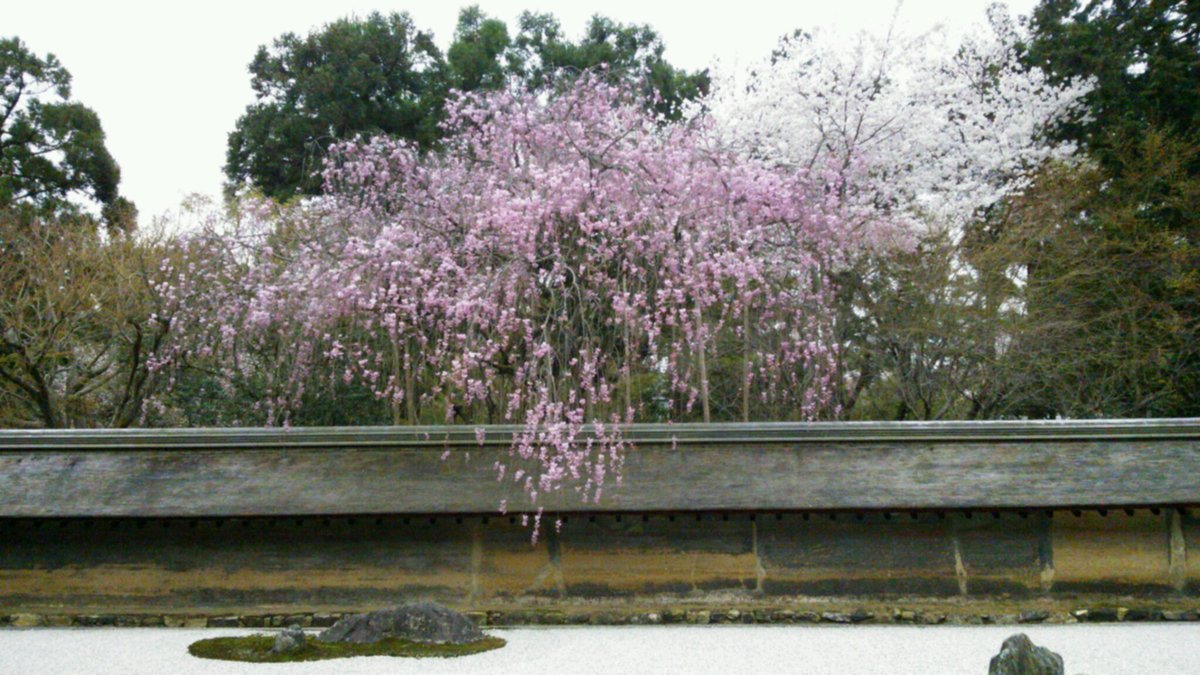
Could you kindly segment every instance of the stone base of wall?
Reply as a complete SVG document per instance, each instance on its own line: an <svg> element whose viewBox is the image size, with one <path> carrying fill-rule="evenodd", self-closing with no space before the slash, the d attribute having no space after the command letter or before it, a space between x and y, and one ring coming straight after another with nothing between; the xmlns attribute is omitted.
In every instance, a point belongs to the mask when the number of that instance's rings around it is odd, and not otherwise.
<svg viewBox="0 0 1200 675"><path fill-rule="evenodd" d="M554 605L527 608L467 609L466 614L483 627L524 626L714 624L791 624L1002 625L1181 621L1200 622L1200 601L1173 601L1154 603L1128 598L1126 604L1111 604L1111 598L1096 597L1071 601L1044 601L1034 602L976 601L931 603L927 601L881 603L868 599L854 601L798 600L785 604L745 604L730 606L689 603L634 607L617 605L585 607ZM58 627L279 628L294 625L310 628L328 627L350 612L304 612L269 614L97 614L23 613L0 615L0 627L17 628Z"/></svg>

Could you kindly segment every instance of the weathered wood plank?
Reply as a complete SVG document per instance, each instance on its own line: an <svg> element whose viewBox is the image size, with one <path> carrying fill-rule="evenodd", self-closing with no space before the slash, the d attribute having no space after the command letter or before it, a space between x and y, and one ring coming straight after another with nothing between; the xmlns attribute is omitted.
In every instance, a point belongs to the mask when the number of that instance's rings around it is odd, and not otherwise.
<svg viewBox="0 0 1200 675"><path fill-rule="evenodd" d="M489 513L507 499L511 511L542 507L552 511L638 511L983 508L1187 504L1200 502L1200 438L1125 439L1115 440L969 440L890 442L750 442L686 445L644 443L628 453L622 486L607 488L601 504L583 504L573 493L553 495L533 506L510 483L497 481L492 464L508 455L505 446L451 447L446 460L441 446L247 448L106 450L60 448L0 450L0 517L319 515L393 513Z"/></svg>

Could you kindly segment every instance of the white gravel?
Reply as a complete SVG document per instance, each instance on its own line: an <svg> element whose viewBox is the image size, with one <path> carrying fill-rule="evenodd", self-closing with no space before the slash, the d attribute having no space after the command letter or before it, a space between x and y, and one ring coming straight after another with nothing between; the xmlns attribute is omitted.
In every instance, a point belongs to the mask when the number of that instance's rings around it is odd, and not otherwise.
<svg viewBox="0 0 1200 675"><path fill-rule="evenodd" d="M1200 675L1200 626L1187 624L931 627L857 626L684 626L495 629L509 644L501 650L457 659L404 659L369 657L295 664L248 664L196 659L185 652L188 644L201 638L254 633L248 629L0 629L0 674L16 675L168 674L309 673L368 674L504 673L570 675L574 674L763 673L811 675L906 675L986 675L989 660L1006 636L1023 631L1036 643L1062 654L1068 675Z"/></svg>

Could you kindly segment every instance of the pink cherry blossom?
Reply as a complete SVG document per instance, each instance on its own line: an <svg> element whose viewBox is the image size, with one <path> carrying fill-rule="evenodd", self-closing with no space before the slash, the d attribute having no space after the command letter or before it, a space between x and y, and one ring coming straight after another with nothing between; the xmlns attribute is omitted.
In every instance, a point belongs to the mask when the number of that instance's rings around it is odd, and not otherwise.
<svg viewBox="0 0 1200 675"><path fill-rule="evenodd" d="M194 236L167 292L177 301L181 340L162 367L186 365L205 352L227 378L247 376L246 367L260 370L268 423L286 424L312 378L322 373L367 385L394 410L395 421L460 423L511 422L520 425L496 474L524 492L535 523L563 497L593 503L620 478L627 445L621 428L636 420L663 413L632 394L634 379L658 382L670 415L711 419L710 369L720 344L739 343L743 368L737 406L764 400L792 403L798 417L815 417L829 401L833 357L830 273L864 238L842 206L838 172L779 170L725 148L705 117L665 126L624 90L585 76L553 96L511 91L455 98L449 105L448 140L440 153L422 153L402 140L366 138L336 146L326 170L327 197L285 207L247 199L231 225Z"/></svg>

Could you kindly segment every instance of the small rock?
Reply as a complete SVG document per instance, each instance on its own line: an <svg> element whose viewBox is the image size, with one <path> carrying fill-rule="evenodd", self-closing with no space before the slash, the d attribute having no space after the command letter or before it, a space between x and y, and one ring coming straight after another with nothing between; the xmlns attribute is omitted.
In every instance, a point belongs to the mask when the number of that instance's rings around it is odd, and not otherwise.
<svg viewBox="0 0 1200 675"><path fill-rule="evenodd" d="M815 612L809 611L802 612L797 615L797 620L809 623L818 623L821 619L821 615Z"/></svg>
<svg viewBox="0 0 1200 675"><path fill-rule="evenodd" d="M547 625L567 625L569 622L569 618L564 612L558 611L548 611L543 613L540 619L540 623Z"/></svg>
<svg viewBox="0 0 1200 675"><path fill-rule="evenodd" d="M911 623L915 621L916 617L916 612L909 610L897 610L893 615L893 617L896 622L907 623Z"/></svg>
<svg viewBox="0 0 1200 675"><path fill-rule="evenodd" d="M728 611L726 615L727 619L731 622L738 622L741 617L741 613L738 609L733 609Z"/></svg>
<svg viewBox="0 0 1200 675"><path fill-rule="evenodd" d="M645 622L649 624L658 624L662 622L661 616L657 613L650 613L645 616Z"/></svg>
<svg viewBox="0 0 1200 675"><path fill-rule="evenodd" d="M1195 621L1200 620L1200 612L1193 610L1167 610L1162 612L1162 618L1167 621Z"/></svg>
<svg viewBox="0 0 1200 675"><path fill-rule="evenodd" d="M779 623L791 623L795 621L796 617L796 613L791 610L780 610L771 614L771 621Z"/></svg>
<svg viewBox="0 0 1200 675"><path fill-rule="evenodd" d="M36 614L20 613L11 616L10 625L14 627L27 628L38 627L41 623L41 616Z"/></svg>
<svg viewBox="0 0 1200 675"><path fill-rule="evenodd" d="M44 621L43 625L49 627L71 627L73 625L73 618L69 615L49 615L44 617Z"/></svg>
<svg viewBox="0 0 1200 675"><path fill-rule="evenodd" d="M327 613L319 613L312 616L312 627L332 627L341 616Z"/></svg>
<svg viewBox="0 0 1200 675"><path fill-rule="evenodd" d="M852 619L851 615L845 613L829 612L825 612L820 615L821 620L826 622L844 624L852 623Z"/></svg>
<svg viewBox="0 0 1200 675"><path fill-rule="evenodd" d="M277 634L273 645L270 652L275 654L290 652L300 649L306 644L306 636L301 627L294 624Z"/></svg>
<svg viewBox="0 0 1200 675"><path fill-rule="evenodd" d="M536 625L540 623L540 614L534 610L522 610L518 609L507 612L505 616L505 624L510 626L515 625ZM595 623L592 615L589 615L589 623Z"/></svg>
<svg viewBox="0 0 1200 675"><path fill-rule="evenodd" d="M685 612L685 621L690 624L708 624L711 620L711 613L706 610L694 610Z"/></svg>
<svg viewBox="0 0 1200 675"><path fill-rule="evenodd" d="M1087 609L1086 616L1087 621L1094 622L1113 622L1120 621L1124 616L1125 612L1121 611L1124 608L1097 608L1088 610Z"/></svg>
<svg viewBox="0 0 1200 675"><path fill-rule="evenodd" d="M681 623L685 621L686 616L685 611L673 609L663 610L663 623Z"/></svg>
<svg viewBox="0 0 1200 675"><path fill-rule="evenodd" d="M304 614L306 615L293 615L285 617L284 622L287 626L296 625L304 627L308 627L312 625L313 617L310 615Z"/></svg>
<svg viewBox="0 0 1200 675"><path fill-rule="evenodd" d="M239 620L237 616L223 616L221 617L210 617L207 622L207 627L220 628L230 628L239 627Z"/></svg>
<svg viewBox="0 0 1200 675"><path fill-rule="evenodd" d="M1026 624L1027 623L1040 623L1049 618L1049 612L1041 610L1022 611L1018 616L1018 623Z"/></svg>
<svg viewBox="0 0 1200 675"><path fill-rule="evenodd" d="M591 625L621 625L627 623L627 617L617 612L609 611L593 612L589 617L588 623Z"/></svg>
<svg viewBox="0 0 1200 675"><path fill-rule="evenodd" d="M1149 609L1129 609L1122 620L1134 622L1139 621L1156 621L1164 618L1161 611Z"/></svg>
<svg viewBox="0 0 1200 675"><path fill-rule="evenodd" d="M860 608L852 612L849 618L852 623L860 623L872 620L875 615L873 613Z"/></svg>
<svg viewBox="0 0 1200 675"><path fill-rule="evenodd" d="M480 640L485 636L476 625L464 615L429 601L398 606L373 612L345 617L319 635L317 639L324 642L372 643L390 637L398 637L417 642L465 644Z"/></svg>
<svg viewBox="0 0 1200 675"><path fill-rule="evenodd" d="M189 628L207 628L207 617L185 617L182 621L182 627Z"/></svg>
<svg viewBox="0 0 1200 675"><path fill-rule="evenodd" d="M1016 634L1005 640L999 653L990 660L989 675L1064 675L1064 666L1062 657L1044 647L1035 646L1025 634Z"/></svg>
<svg viewBox="0 0 1200 675"><path fill-rule="evenodd" d="M148 615L146 616L142 616L139 622L140 626L145 627L164 627L165 625L164 617L159 615Z"/></svg>

